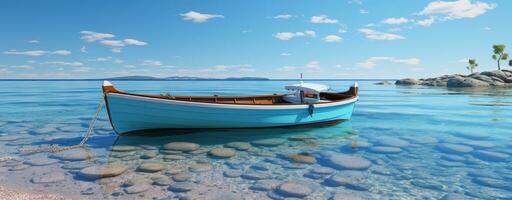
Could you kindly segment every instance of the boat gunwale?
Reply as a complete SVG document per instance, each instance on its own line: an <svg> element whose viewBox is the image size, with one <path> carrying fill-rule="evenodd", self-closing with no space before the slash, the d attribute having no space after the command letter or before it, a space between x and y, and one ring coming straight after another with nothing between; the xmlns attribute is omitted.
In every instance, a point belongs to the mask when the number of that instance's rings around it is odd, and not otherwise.
<svg viewBox="0 0 512 200"><path fill-rule="evenodd" d="M274 103L274 98L278 97L282 97L288 94L257 95L241 96L219 96L215 95L211 96L169 96L146 94L142 94L130 93L118 90L112 84L108 83L110 85L103 85L103 92L105 97L108 94L116 94L137 97L139 97L156 100L165 100L175 102L193 103L213 105L217 104L221 105L244 106L242 107L250 106L254 106L277 107L275 106L284 107L282 106L288 107L293 106L297 108L302 108L310 105L306 103L302 104L284 103ZM344 104L340 102L350 102L358 100L358 89L357 85L351 87L345 92L338 93L322 92L322 93L330 95L342 95L346 97L338 100L333 100L326 102L317 102L312 105L328 105L335 104L333 105ZM248 103L240 103L236 102L236 99L252 99L254 103L257 98L272 98L272 103L268 104ZM192 101L192 99L213 99L216 101L212 102ZM236 103L226 102L219 102L218 99L233 99Z"/></svg>
<svg viewBox="0 0 512 200"><path fill-rule="evenodd" d="M163 98L155 98L131 94L119 93L111 93L113 92L104 94L108 97L111 95L127 99L136 100L143 100L153 102L167 103L177 105L192 106L199 107L222 108L229 108L262 109L292 109L305 108L309 107L309 104L238 104L226 103L202 102L188 101L178 100ZM334 106L343 105L355 102L358 100L358 96L353 96L346 99L337 101L328 102L324 102L313 104L317 108Z"/></svg>

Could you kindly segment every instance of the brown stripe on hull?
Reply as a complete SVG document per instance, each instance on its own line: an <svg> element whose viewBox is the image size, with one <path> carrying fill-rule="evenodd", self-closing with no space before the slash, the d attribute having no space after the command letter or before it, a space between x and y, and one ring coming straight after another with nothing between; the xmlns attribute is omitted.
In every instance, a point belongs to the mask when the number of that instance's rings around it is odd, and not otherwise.
<svg viewBox="0 0 512 200"><path fill-rule="evenodd" d="M171 131L173 135L174 134L190 134L203 131L227 130L248 129L261 129L284 128L309 128L316 127L331 126L336 125L347 120L337 119L339 120L334 120L322 122L311 123L307 124L289 125L284 126L266 127L242 128L186 128L188 129L180 128L171 128L155 129L151 129L132 131L119 134L125 136L133 136L150 135L154 136L170 134Z"/></svg>

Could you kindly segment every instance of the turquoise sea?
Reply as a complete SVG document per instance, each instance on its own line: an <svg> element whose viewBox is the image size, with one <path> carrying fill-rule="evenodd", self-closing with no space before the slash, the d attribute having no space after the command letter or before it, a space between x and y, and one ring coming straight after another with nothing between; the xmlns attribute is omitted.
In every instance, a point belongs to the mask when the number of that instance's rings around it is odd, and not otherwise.
<svg viewBox="0 0 512 200"><path fill-rule="evenodd" d="M326 199L512 199L512 89L454 89L422 87L399 87L392 85L374 85L374 81L360 81L360 97L351 120L334 126L307 128L252 129L173 132L147 136L140 135L118 136L112 131L105 110L101 113L87 148L58 153L19 153L19 147L54 144L71 145L80 142L101 98L101 81L0 81L0 185L32 191L57 194L72 199ZM119 89L137 93L159 93L169 92L176 95L236 95L286 92L282 88L297 81L111 81ZM235 155L228 158L213 157L208 153L212 149L225 146L236 147ZM170 142L188 142L200 145L198 149L178 151L163 147ZM353 81L310 81L329 85L336 90L346 90ZM93 174L110 177L99 178Z"/></svg>

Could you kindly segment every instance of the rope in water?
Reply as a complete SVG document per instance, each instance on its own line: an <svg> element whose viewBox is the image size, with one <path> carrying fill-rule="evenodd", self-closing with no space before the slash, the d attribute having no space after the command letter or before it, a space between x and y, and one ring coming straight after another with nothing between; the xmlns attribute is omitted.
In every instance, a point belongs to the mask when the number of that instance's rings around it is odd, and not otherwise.
<svg viewBox="0 0 512 200"><path fill-rule="evenodd" d="M20 148L19 151L25 153L32 153L49 152L54 153L73 149L80 148L86 146L85 142L86 143L92 134L93 133L94 125L102 109L104 103L104 99L102 98L99 104L96 112L90 123L86 134L79 144L70 146L61 146L57 144L54 144L47 146L30 147Z"/></svg>

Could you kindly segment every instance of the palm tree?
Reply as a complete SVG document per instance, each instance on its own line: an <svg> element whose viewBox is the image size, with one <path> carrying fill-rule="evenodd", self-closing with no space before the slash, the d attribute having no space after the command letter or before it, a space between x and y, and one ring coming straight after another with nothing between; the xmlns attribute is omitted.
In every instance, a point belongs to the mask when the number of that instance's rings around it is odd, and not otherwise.
<svg viewBox="0 0 512 200"><path fill-rule="evenodd" d="M503 60L507 60L509 55L505 52L504 51L506 47L506 46L502 44L500 45L493 45L493 53L492 58L497 61L498 66L498 70L501 70L500 65L500 61Z"/></svg>
<svg viewBox="0 0 512 200"><path fill-rule="evenodd" d="M468 71L469 69L472 74L475 68L476 69L478 66L478 62L477 64L476 59L469 59L468 62L469 65L467 67Z"/></svg>

